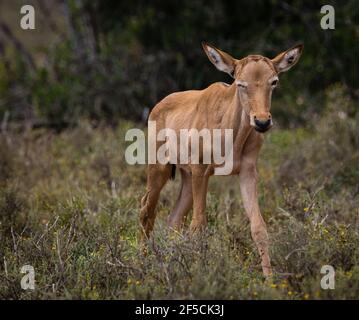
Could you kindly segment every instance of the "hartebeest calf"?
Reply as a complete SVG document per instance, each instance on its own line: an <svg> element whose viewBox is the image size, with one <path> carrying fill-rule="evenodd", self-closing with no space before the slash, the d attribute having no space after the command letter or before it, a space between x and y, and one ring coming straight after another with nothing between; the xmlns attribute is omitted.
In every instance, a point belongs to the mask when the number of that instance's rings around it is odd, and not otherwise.
<svg viewBox="0 0 359 320"><path fill-rule="evenodd" d="M245 211L250 221L252 237L260 253L262 269L265 276L269 276L272 272L268 248L268 237L265 223L262 217L258 203L256 162L264 139L263 135L273 124L270 112L272 92L278 83L278 75L282 72L286 71L296 64L300 57L304 45L298 45L278 55L273 59L258 55L251 55L239 60L220 50L206 43L202 43L203 48L209 59L219 70L227 73L234 78L233 84L229 85L222 83L215 83L203 90L193 90L171 94L158 103L152 111L149 117L149 121L156 121L157 131L166 128L170 128L178 132L182 129L233 129L233 166L232 175L239 175L241 192ZM168 217L168 223L171 228L178 228L182 226L189 210L193 207L193 215L190 227L192 231L199 230L206 226L207 221L205 212L207 188L209 178L214 172L214 165L201 163L197 164L175 164L180 169L182 184L179 196L174 209ZM148 237L153 228L155 219L155 208L162 188L170 177L174 165L157 163L148 165L147 190L141 202L141 210L140 219L142 226L142 236ZM160 148L158 142L156 148Z"/></svg>

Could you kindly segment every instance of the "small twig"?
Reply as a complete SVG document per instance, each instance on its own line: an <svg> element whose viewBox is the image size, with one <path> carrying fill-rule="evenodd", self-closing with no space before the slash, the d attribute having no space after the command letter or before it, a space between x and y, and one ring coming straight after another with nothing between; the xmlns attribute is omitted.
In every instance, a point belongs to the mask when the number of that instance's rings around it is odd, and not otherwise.
<svg viewBox="0 0 359 320"><path fill-rule="evenodd" d="M73 233L75 223L77 218L77 213L72 219L68 234L67 241L65 247L67 250L69 246L75 236L75 233Z"/></svg>
<svg viewBox="0 0 359 320"><path fill-rule="evenodd" d="M59 218L59 216L56 216L54 223L48 228L48 224L47 222L45 231L40 237L36 243L37 246L39 243L50 230L53 229L53 228L56 224Z"/></svg>
<svg viewBox="0 0 359 320"><path fill-rule="evenodd" d="M288 254L285 258L285 260L288 260L289 258L293 253L301 251L305 251L305 249L306 248L303 247L295 249Z"/></svg>
<svg viewBox="0 0 359 320"><path fill-rule="evenodd" d="M323 224L328 217L328 214L326 214L326 215L321 221L319 224L322 225L323 225Z"/></svg>
<svg viewBox="0 0 359 320"><path fill-rule="evenodd" d="M7 278L8 276L7 263L5 255L3 258L4 262L4 271Z"/></svg>
<svg viewBox="0 0 359 320"><path fill-rule="evenodd" d="M11 225L11 232L13 243L15 255L17 255L17 244L15 238L13 227Z"/></svg>
<svg viewBox="0 0 359 320"><path fill-rule="evenodd" d="M58 233L56 233L56 240L57 252L60 264L61 270L63 270L63 262L61 256L60 247L60 243Z"/></svg>
<svg viewBox="0 0 359 320"><path fill-rule="evenodd" d="M289 276L293 276L296 274L294 273L287 273L276 272L274 273L278 276L288 277Z"/></svg>
<svg viewBox="0 0 359 320"><path fill-rule="evenodd" d="M139 272L142 273L142 270L141 269L126 265L122 262L117 259L116 258L116 263L114 263L110 261L106 261L107 264L111 266L123 268L127 269L131 269Z"/></svg>
<svg viewBox="0 0 359 320"><path fill-rule="evenodd" d="M283 215L287 217L292 217L292 215L287 211L280 207L278 207L278 209L282 214Z"/></svg>

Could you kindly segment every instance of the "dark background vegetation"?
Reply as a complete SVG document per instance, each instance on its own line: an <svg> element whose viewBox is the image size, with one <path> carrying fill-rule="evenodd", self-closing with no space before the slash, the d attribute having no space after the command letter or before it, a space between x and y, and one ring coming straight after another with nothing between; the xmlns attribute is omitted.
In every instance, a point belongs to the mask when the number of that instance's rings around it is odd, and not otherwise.
<svg viewBox="0 0 359 320"><path fill-rule="evenodd" d="M0 298L13 299L52 298L104 299L207 298L232 299L359 299L359 293L359 153L358 100L359 76L359 1L258 1L113 1L86 0L46 1L0 0ZM239 58L255 52L272 57L298 43L304 43L305 47L301 60L291 71L281 76L281 84L273 96L272 111L276 125L268 134L259 162L260 184L260 203L271 239L271 253L275 274L272 282L263 282L257 251L252 242L239 191L238 177L213 177L208 196L208 229L200 238L192 239L187 233L173 234L165 226L166 217L177 196L179 181L169 182L161 196L155 235L145 259L137 241L139 201L144 192L146 176L145 166L128 166L124 159L126 129L143 126L147 108L151 109L160 99L173 91L204 88L214 81L232 81L228 76L216 71L200 47L203 39ZM33 4L36 11L36 31L25 31L19 27L21 4ZM20 286L20 269L25 263L35 267L36 291L23 291ZM336 269L336 290L322 290L320 268L328 263ZM322 30L320 9L325 3L335 6L335 30Z"/></svg>
<svg viewBox="0 0 359 320"><path fill-rule="evenodd" d="M74 124L81 118L86 117L98 121L117 122L120 117L141 120L143 108L151 108L162 98L173 91L203 88L215 81L230 79L213 68L202 51L201 41L205 40L240 58L251 53L259 53L271 57L299 42L304 43L305 49L301 62L292 76L283 75L282 88L276 95L274 112L278 121L285 126L301 125L310 117L321 114L324 88L338 82L346 86L352 96L356 96L359 81L357 76L359 49L357 42L359 35L359 10L355 0L335 2L331 1L217 1L207 0L185 1L180 4L176 1L88 1L32 1L37 9L37 31L24 31L19 28L19 15L17 9L21 1L1 1L0 64L0 117L19 121L24 120L55 125ZM336 29L329 31L320 29L321 5L335 3L336 17Z"/></svg>

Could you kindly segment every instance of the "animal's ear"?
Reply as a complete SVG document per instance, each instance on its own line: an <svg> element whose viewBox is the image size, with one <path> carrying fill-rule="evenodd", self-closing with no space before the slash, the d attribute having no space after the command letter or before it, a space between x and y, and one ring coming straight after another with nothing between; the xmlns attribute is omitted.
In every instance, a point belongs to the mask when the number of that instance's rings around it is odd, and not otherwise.
<svg viewBox="0 0 359 320"><path fill-rule="evenodd" d="M210 61L215 65L218 70L228 73L230 76L234 77L235 65L235 61L236 61L233 57L226 53L212 46L205 42L202 42L202 46Z"/></svg>
<svg viewBox="0 0 359 320"><path fill-rule="evenodd" d="M288 70L297 63L301 55L303 48L303 44L300 44L296 46L281 53L275 57L272 61L278 73L287 71Z"/></svg>

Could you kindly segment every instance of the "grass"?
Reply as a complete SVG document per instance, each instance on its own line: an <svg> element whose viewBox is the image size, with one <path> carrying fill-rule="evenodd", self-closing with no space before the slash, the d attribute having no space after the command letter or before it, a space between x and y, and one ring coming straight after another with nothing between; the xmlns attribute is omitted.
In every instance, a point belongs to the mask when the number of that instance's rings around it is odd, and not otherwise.
<svg viewBox="0 0 359 320"><path fill-rule="evenodd" d="M128 166L124 160L126 130L136 124L123 122L115 129L104 127L92 128L88 121L58 134L45 130L37 130L19 133L9 131L0 135L0 298L7 299L289 299L359 299L359 265L358 152L359 148L358 113L353 113L352 105L343 94L328 97L328 113L311 129L273 129L266 137L266 142L260 158L260 202L271 240L271 256L276 273L272 282L263 281L258 254L250 236L249 225L243 209L237 177L215 177L211 180L208 197L208 230L200 236L191 239L186 231L177 234L169 231L165 224L166 218L177 197L179 178L167 184L161 195L154 236L149 245L148 255L144 257L137 241L138 229L139 201L145 190L146 166ZM36 290L21 290L21 266L29 264L35 268ZM322 265L332 265L336 271L334 290L321 290L320 281L323 276L320 272Z"/></svg>

